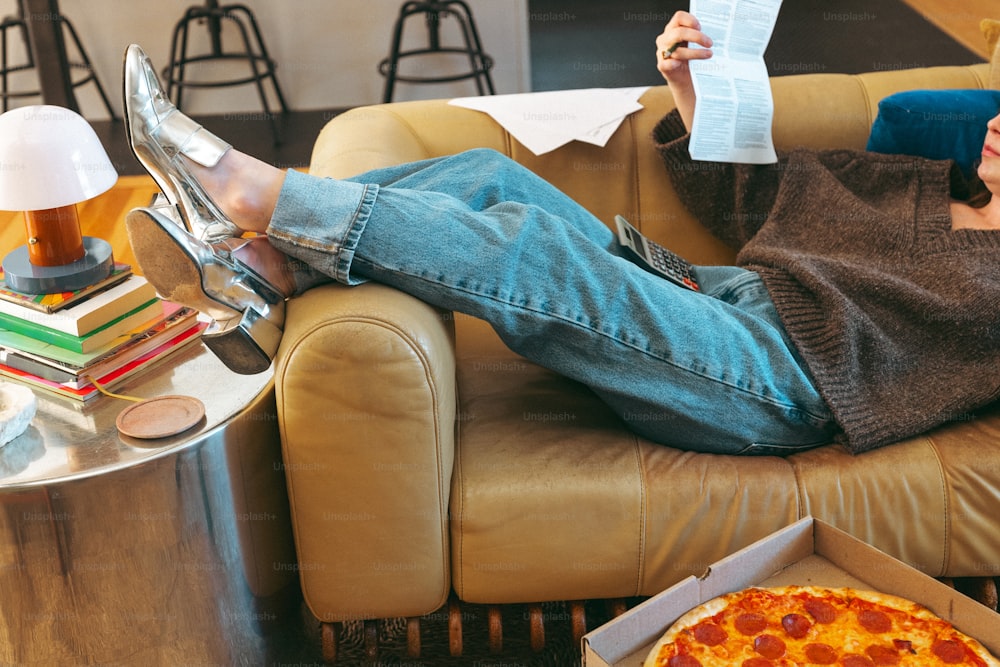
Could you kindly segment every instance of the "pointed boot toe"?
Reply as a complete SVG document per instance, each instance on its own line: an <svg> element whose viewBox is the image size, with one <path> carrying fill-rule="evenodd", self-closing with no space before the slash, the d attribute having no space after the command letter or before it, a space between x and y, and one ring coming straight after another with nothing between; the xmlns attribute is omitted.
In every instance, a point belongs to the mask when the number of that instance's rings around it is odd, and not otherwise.
<svg viewBox="0 0 1000 667"><path fill-rule="evenodd" d="M170 203L177 207L188 231L197 238L210 242L239 235L240 231L219 208L185 163L184 157L206 167L213 167L233 147L178 110L165 94L149 58L139 46L132 44L126 51L123 70L125 122L128 141L133 154L155 181Z"/></svg>

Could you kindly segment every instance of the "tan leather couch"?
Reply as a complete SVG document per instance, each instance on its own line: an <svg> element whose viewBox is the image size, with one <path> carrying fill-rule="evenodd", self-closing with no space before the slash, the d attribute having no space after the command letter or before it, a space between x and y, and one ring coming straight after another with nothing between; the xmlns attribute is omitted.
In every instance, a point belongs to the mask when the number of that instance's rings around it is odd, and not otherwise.
<svg viewBox="0 0 1000 667"><path fill-rule="evenodd" d="M920 437L856 457L833 445L786 458L743 458L686 453L636 438L588 390L509 353L487 325L463 315L440 312L407 295L374 283L358 287L322 286L292 301L276 369L277 399L302 586L309 608L322 622L424 615L443 607L452 591L463 601L489 604L643 596L655 593L718 559L808 514L821 518L936 577L1000 575L1000 411L977 414ZM680 205L649 138L652 126L673 105L669 89L656 86L640 100L646 109L628 118L605 148L575 143L540 158L528 152L485 114L448 106L444 101L410 102L356 109L332 119L315 144L311 173L339 178L382 166L488 146L511 156L563 189L607 222L620 212L655 238L699 263L730 263L732 254L697 225ZM908 88L984 88L990 66L876 72L859 76L812 74L773 79L777 147L864 147L879 98Z"/></svg>

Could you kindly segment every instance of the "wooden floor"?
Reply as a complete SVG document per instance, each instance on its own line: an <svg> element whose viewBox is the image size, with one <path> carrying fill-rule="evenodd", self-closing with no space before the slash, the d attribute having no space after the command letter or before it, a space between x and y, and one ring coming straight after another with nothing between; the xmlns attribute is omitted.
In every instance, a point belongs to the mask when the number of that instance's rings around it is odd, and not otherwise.
<svg viewBox="0 0 1000 667"><path fill-rule="evenodd" d="M944 32L963 45L986 59L990 56L979 27L980 20L986 17L1000 19L1000 8L996 0L963 0L959 2L952 0L903 0Z"/></svg>

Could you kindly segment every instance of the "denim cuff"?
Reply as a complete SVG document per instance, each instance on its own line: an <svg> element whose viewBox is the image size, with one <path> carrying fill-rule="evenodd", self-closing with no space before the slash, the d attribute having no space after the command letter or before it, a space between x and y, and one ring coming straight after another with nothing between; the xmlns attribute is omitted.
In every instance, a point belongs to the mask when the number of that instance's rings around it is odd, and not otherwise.
<svg viewBox="0 0 1000 667"><path fill-rule="evenodd" d="M270 241L278 249L346 285L355 285L367 281L361 278L353 278L350 273L356 247L374 206L380 186L311 176L289 169L267 231ZM316 202L324 202L322 207L316 206Z"/></svg>

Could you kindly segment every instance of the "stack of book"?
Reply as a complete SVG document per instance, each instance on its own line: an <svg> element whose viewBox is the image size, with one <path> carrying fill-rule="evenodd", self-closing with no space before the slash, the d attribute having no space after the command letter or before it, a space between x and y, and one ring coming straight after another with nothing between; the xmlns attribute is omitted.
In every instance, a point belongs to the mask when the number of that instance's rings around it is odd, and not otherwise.
<svg viewBox="0 0 1000 667"><path fill-rule="evenodd" d="M57 294L35 295L21 294L0 284L0 374L48 392L83 401L100 394L100 388L110 389L130 377L151 367L171 354L198 340L206 324L198 319L194 310L158 298L154 289L145 279L133 273L129 265L118 263L108 279L77 291Z"/></svg>

